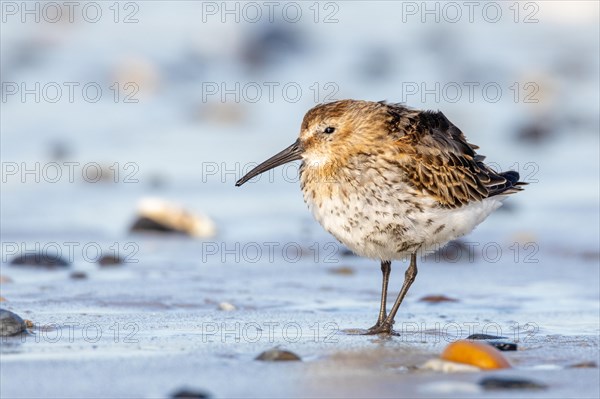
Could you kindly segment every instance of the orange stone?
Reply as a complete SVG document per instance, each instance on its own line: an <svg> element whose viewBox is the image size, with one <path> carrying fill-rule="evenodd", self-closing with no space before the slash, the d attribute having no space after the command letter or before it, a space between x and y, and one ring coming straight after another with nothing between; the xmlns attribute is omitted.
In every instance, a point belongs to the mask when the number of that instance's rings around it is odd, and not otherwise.
<svg viewBox="0 0 600 399"><path fill-rule="evenodd" d="M459 340L448 345L442 353L441 358L445 360L455 362L467 364L475 366L485 370L494 369L503 369L511 367L509 363L499 350L486 343L467 340Z"/></svg>

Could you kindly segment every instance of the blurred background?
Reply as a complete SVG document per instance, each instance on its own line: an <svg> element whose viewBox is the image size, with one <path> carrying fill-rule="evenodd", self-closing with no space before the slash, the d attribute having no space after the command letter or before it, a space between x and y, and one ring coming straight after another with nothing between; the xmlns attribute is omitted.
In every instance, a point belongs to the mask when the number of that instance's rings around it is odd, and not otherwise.
<svg viewBox="0 0 600 399"><path fill-rule="evenodd" d="M261 232L299 240L300 229L314 229L299 192L296 168L280 169L240 189L234 188L234 181L254 165L295 140L304 112L320 102L348 98L406 103L410 107L442 110L499 169L517 169L530 188L506 204L519 216L506 221L517 229L527 229L560 242L568 238L573 245L598 244L598 66L598 3L586 1L479 3L469 7L452 3L389 2L259 3L141 1L112 3L84 3L56 8L55 3L2 3L2 230L3 237L64 234L86 234L112 238L126 234L140 199L149 196L169 200L214 219L222 239L246 240Z"/></svg>
<svg viewBox="0 0 600 399"><path fill-rule="evenodd" d="M387 385L349 378L341 383L305 384L286 368L265 370L276 378L265 378L253 360L260 351L277 344L292 348L308 360L295 371L318 367L343 374L346 366L323 367L323 350L371 349L369 340L340 334L333 345L311 340L314 323L335 323L336 328L367 327L374 321L379 298L380 271L377 262L351 256L313 220L301 198L296 164L276 169L237 189L234 184L246 171L296 140L305 111L320 103L347 98L404 103L413 108L440 110L475 143L493 168L518 171L528 185L454 249L459 252L426 259L401 311L400 319L422 323L492 321L513 338L524 330L537 338L559 334L590 337L590 342L550 340L515 359L518 364L534 367L597 359L600 239L599 2L566 1L448 2L377 1L261 2L128 1L112 2L1 2L0 61L1 250L0 297L1 306L32 320L41 343L2 345L2 396L114 396L157 397L181 385L197 384L222 396L269 395L315 392L320 396L372 395L409 389L414 380L395 373ZM204 322L249 323L295 321L304 339L292 342L279 334L275 341L205 343ZM44 341L44 325L61 326L68 321L102 326L102 340ZM597 375L587 374L586 384L565 374L549 374L548 382L561 381L563 391L548 391L556 397L571 397L575 391L597 396ZM135 345L113 340L115 322L124 330L135 323ZM390 301L401 283L403 266L398 262L392 274ZM409 356L392 354L394 363L412 371L417 363ZM60 256L41 261L26 256L40 253ZM63 384L65 373L80 377ZM474 257L460 252L476 246ZM430 345L419 340L410 350ZM547 352L548 342L560 342ZM440 308L430 302L446 301Z"/></svg>

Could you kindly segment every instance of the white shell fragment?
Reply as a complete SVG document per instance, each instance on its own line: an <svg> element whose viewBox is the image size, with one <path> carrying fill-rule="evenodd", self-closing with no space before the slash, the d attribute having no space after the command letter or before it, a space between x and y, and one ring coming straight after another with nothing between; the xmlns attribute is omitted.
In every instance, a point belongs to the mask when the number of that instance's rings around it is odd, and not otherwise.
<svg viewBox="0 0 600 399"><path fill-rule="evenodd" d="M470 365L454 362L438 359L430 359L421 366L420 368L424 370L428 370L447 373L466 372L477 372L482 370L477 367Z"/></svg>
<svg viewBox="0 0 600 399"><path fill-rule="evenodd" d="M208 216L199 214L194 214L184 209L178 205L155 198L145 198L140 201L138 208L138 212L141 217L146 217L171 228L182 232L194 237L203 238L213 237L216 233L216 225Z"/></svg>

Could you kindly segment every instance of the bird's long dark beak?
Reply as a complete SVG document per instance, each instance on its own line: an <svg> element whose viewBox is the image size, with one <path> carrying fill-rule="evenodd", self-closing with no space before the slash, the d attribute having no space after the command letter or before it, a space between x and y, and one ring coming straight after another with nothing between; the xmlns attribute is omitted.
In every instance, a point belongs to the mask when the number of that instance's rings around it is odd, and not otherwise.
<svg viewBox="0 0 600 399"><path fill-rule="evenodd" d="M300 160L303 150L299 138L295 143L275 155L257 166L236 182L235 186L238 187L254 177L278 166L282 165L295 160Z"/></svg>

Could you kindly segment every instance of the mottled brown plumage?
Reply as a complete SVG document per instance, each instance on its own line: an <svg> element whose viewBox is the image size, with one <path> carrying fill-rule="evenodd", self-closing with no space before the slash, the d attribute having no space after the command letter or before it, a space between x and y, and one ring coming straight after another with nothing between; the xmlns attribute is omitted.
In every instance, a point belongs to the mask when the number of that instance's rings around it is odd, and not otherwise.
<svg viewBox="0 0 600 399"><path fill-rule="evenodd" d="M347 100L319 105L309 111L302 122L302 130L306 131L308 127L324 120L342 119L341 124L347 119L360 118L360 123L351 125L353 139L359 130L364 137L377 142L386 142L387 148L383 151L356 144L354 154L345 150L344 155L386 156L387 160L402 170L411 186L417 189L426 191L442 206L453 208L496 195L513 193L520 190L523 183L518 182L518 176L515 172L497 173L483 163L484 157L475 152L478 146L468 143L462 132L446 118L442 112L418 111L410 109L400 104L390 104L383 102L372 102ZM309 138L306 143L307 148L314 144L315 138ZM324 172L324 181L330 180L326 176L334 174ZM337 163L342 164L348 159L341 159ZM339 145L340 151L346 149ZM339 149L333 144L332 149Z"/></svg>

